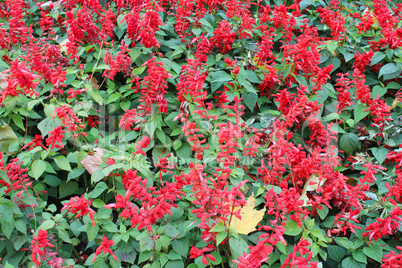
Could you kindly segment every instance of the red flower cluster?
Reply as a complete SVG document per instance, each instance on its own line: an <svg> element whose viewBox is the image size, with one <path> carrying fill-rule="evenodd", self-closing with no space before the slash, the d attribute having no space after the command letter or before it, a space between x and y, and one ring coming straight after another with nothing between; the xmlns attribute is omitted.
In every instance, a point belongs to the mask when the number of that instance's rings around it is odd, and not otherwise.
<svg viewBox="0 0 402 268"><path fill-rule="evenodd" d="M49 249L49 247L54 247L54 245L50 244L48 238L48 231L39 229L37 237L36 235L33 236L31 248L32 252L31 256L32 260L36 265L41 266L41 255L43 259L46 259L47 252Z"/></svg>
<svg viewBox="0 0 402 268"><path fill-rule="evenodd" d="M80 197L76 196L77 197L72 197L69 202L65 203L62 208L61 211L67 209L68 212L75 214L75 218L89 214L91 220L93 225L96 226L94 219L94 215L95 211L94 210L90 208L91 202L91 201L84 198L84 196Z"/></svg>

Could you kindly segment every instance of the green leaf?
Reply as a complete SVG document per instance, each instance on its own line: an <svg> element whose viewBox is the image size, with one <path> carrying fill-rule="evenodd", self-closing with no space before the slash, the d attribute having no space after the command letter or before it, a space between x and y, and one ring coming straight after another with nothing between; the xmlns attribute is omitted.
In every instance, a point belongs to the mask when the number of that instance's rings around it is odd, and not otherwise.
<svg viewBox="0 0 402 268"><path fill-rule="evenodd" d="M329 212L329 208L325 205L322 205L322 209L318 209L317 211L321 220L324 220L326 216L327 216Z"/></svg>
<svg viewBox="0 0 402 268"><path fill-rule="evenodd" d="M381 97L387 93L387 88L382 87L382 86L377 85L375 86L374 86L371 94L372 98L372 99L376 99L377 97Z"/></svg>
<svg viewBox="0 0 402 268"><path fill-rule="evenodd" d="M363 263L361 263L357 261L351 256L350 256L346 258L342 261L342 268L364 268L367 266Z"/></svg>
<svg viewBox="0 0 402 268"><path fill-rule="evenodd" d="M64 229L60 228L58 228L58 234L59 238L61 238L64 242L69 243L70 243L71 245L72 241L69 236L68 232Z"/></svg>
<svg viewBox="0 0 402 268"><path fill-rule="evenodd" d="M337 262L341 262L346 253L346 250L343 248L336 245L329 245L328 248L328 254L330 258Z"/></svg>
<svg viewBox="0 0 402 268"><path fill-rule="evenodd" d="M335 238L337 244L347 249L348 249L348 250L353 248L353 242L349 241L349 239L345 237Z"/></svg>
<svg viewBox="0 0 402 268"><path fill-rule="evenodd" d="M199 20L199 21L204 28L207 33L212 33L214 30L213 26L205 19L203 18Z"/></svg>
<svg viewBox="0 0 402 268"><path fill-rule="evenodd" d="M61 126L60 120L58 119L46 118L40 122L39 123L37 126L41 133L43 138L48 135L49 132L52 131L59 126Z"/></svg>
<svg viewBox="0 0 402 268"><path fill-rule="evenodd" d="M190 247L189 242L187 238L183 238L179 239L174 239L172 245L173 250L177 253L184 257L185 257L188 255L189 249Z"/></svg>
<svg viewBox="0 0 402 268"><path fill-rule="evenodd" d="M133 71L133 75L139 75L143 73L145 71L146 67L145 66L143 67L135 68Z"/></svg>
<svg viewBox="0 0 402 268"><path fill-rule="evenodd" d="M111 69L109 65L103 64L101 64L95 68L98 70L106 70L104 69L109 70Z"/></svg>
<svg viewBox="0 0 402 268"><path fill-rule="evenodd" d="M295 236L301 233L302 229L302 227L299 227L297 222L296 222L292 220L288 220L286 223L286 231L285 233L286 235Z"/></svg>
<svg viewBox="0 0 402 268"><path fill-rule="evenodd" d="M258 95L256 93L252 92L247 94L242 94L242 99L248 108L252 111L253 111L258 98Z"/></svg>
<svg viewBox="0 0 402 268"><path fill-rule="evenodd" d="M372 241L370 246L368 247L364 247L363 250L364 254L366 254L366 256L377 261L377 262L382 263L383 254L382 252L383 248L377 244L376 244Z"/></svg>
<svg viewBox="0 0 402 268"><path fill-rule="evenodd" d="M385 58L385 54L381 52L375 52L372 58L371 57L371 61L370 66L372 66L378 63L383 59Z"/></svg>
<svg viewBox="0 0 402 268"><path fill-rule="evenodd" d="M94 240L98 233L98 231L97 227L93 226L92 224L88 224L87 227L87 234L88 240L89 242L93 240Z"/></svg>
<svg viewBox="0 0 402 268"><path fill-rule="evenodd" d="M9 240L11 237L11 235L14 229L14 225L13 223L9 223L9 222L4 221L2 222L1 223L1 228L3 232L3 233Z"/></svg>
<svg viewBox="0 0 402 268"><path fill-rule="evenodd" d="M108 189L108 187L105 182L101 182L96 185L94 190L90 192L90 198L96 198L101 194L107 189Z"/></svg>
<svg viewBox="0 0 402 268"><path fill-rule="evenodd" d="M226 228L223 222L219 222L213 226L209 231L210 232L222 232L226 230Z"/></svg>
<svg viewBox="0 0 402 268"><path fill-rule="evenodd" d="M59 157L55 157L54 159L58 167L63 170L70 171L71 171L71 167L69 162L66 157L62 156L57 156Z"/></svg>
<svg viewBox="0 0 402 268"><path fill-rule="evenodd" d="M218 72L213 72L211 75L211 91L214 92L220 87L221 87L224 82L232 81L232 76L227 73L223 71L216 71Z"/></svg>
<svg viewBox="0 0 402 268"><path fill-rule="evenodd" d="M10 117L12 117L13 121L20 129L25 130L25 127L23 123L22 118L20 115L14 114Z"/></svg>
<svg viewBox="0 0 402 268"><path fill-rule="evenodd" d="M55 224L54 220L50 219L46 220L39 226L39 229L46 230L48 230L54 227L55 225Z"/></svg>
<svg viewBox="0 0 402 268"><path fill-rule="evenodd" d="M228 233L225 231L217 233L216 240L217 240L216 244L219 245L220 245L223 240L227 237Z"/></svg>
<svg viewBox="0 0 402 268"><path fill-rule="evenodd" d="M24 220L20 219L19 219L13 224L15 224L15 228L22 233L26 235L27 233L27 224Z"/></svg>
<svg viewBox="0 0 402 268"><path fill-rule="evenodd" d="M38 159L32 163L31 169L33 173L35 179L37 179L43 174L46 169L46 162L42 160Z"/></svg>
<svg viewBox="0 0 402 268"><path fill-rule="evenodd" d="M353 133L349 133L342 135L342 137L340 139L340 145L341 149L345 151L349 155L353 153L356 148L357 148L359 143L359 139L357 135Z"/></svg>
<svg viewBox="0 0 402 268"><path fill-rule="evenodd" d="M180 158L185 159L185 160L190 158L191 154L191 146L187 143L183 144L182 144L179 149L176 150L177 156Z"/></svg>
<svg viewBox="0 0 402 268"><path fill-rule="evenodd" d="M388 149L384 148L385 147L378 148L374 147L373 149L372 147L372 152L375 158L378 160L380 166L383 163L388 153Z"/></svg>
<svg viewBox="0 0 402 268"><path fill-rule="evenodd" d="M349 52L344 52L343 55L346 63L352 59L354 58L354 54Z"/></svg>
<svg viewBox="0 0 402 268"><path fill-rule="evenodd" d="M114 93L112 94L111 94L105 104L113 103L122 98L122 95L119 93Z"/></svg>
<svg viewBox="0 0 402 268"><path fill-rule="evenodd" d="M4 124L4 125L0 127L0 152L2 152L7 153L9 148L10 144L14 142L18 142L18 138L11 128L11 127L6 124Z"/></svg>
<svg viewBox="0 0 402 268"><path fill-rule="evenodd" d="M368 109L368 108L365 104L357 103L354 110L354 118L355 124L356 124L364 118L371 112L368 111L364 111Z"/></svg>
<svg viewBox="0 0 402 268"><path fill-rule="evenodd" d="M101 180L105 177L106 177L106 176L103 171L102 169L99 169L95 170L93 174L91 176L91 183L93 184Z"/></svg>
<svg viewBox="0 0 402 268"><path fill-rule="evenodd" d="M64 182L60 184L59 189L59 198L63 198L67 196L71 195L75 193L79 187L77 182L73 181L65 182L64 180Z"/></svg>
<svg viewBox="0 0 402 268"><path fill-rule="evenodd" d="M238 256L243 256L244 251L245 252L248 253L248 244L241 238L231 238L230 237L229 242L230 251L233 257L233 259L237 260L240 257Z"/></svg>
<svg viewBox="0 0 402 268"><path fill-rule="evenodd" d="M362 249L358 249L358 250L352 253L354 259L359 262L367 264L367 256L364 254Z"/></svg>
<svg viewBox="0 0 402 268"><path fill-rule="evenodd" d="M177 229L170 225L168 225L164 228L163 232L167 235L172 238L178 236L180 232Z"/></svg>
<svg viewBox="0 0 402 268"><path fill-rule="evenodd" d="M182 260L174 260L167 262L165 266L163 267L168 268L184 268L184 264Z"/></svg>
<svg viewBox="0 0 402 268"><path fill-rule="evenodd" d="M141 238L140 241L140 248L141 252L145 251L149 251L153 249L153 242L152 238L147 235L147 236Z"/></svg>
<svg viewBox="0 0 402 268"><path fill-rule="evenodd" d="M399 67L394 63L389 63L381 67L381 68L379 72L378 78L386 74L392 74L398 72L400 72L400 67Z"/></svg>
<svg viewBox="0 0 402 268"><path fill-rule="evenodd" d="M13 214L14 216L13 209L13 204L16 204L9 200L8 201L4 201L0 203L1 219L5 222L14 223L14 221Z"/></svg>

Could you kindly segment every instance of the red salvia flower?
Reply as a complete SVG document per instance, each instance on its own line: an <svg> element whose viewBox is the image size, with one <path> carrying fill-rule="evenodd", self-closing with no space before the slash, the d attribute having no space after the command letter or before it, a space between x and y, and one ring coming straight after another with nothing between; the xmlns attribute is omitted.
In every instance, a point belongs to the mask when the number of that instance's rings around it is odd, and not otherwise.
<svg viewBox="0 0 402 268"><path fill-rule="evenodd" d="M54 247L54 245L50 244L49 241L47 237L48 235L48 231L39 229L38 234L37 236L34 235L32 240L32 244L31 246L32 252L31 256L32 260L36 265L41 266L41 257L45 259L47 258L46 255L46 251L47 253L49 247Z"/></svg>
<svg viewBox="0 0 402 268"><path fill-rule="evenodd" d="M64 148L62 141L64 138L63 134L65 133L65 132L62 127L63 126L58 126L53 130L48 133L49 137L46 140L46 144L47 146L51 145L51 149L58 148Z"/></svg>
<svg viewBox="0 0 402 268"><path fill-rule="evenodd" d="M84 196L80 197L76 196L77 197L72 197L69 202L65 203L62 208L61 211L67 209L68 212L75 214L75 218L89 214L91 220L93 225L96 226L94 219L94 215L95 211L90 208L91 202L91 201L84 198Z"/></svg>
<svg viewBox="0 0 402 268"><path fill-rule="evenodd" d="M101 243L98 247L95 252L95 257L94 255L93 264L96 260L97 256L103 252L104 254L108 253L113 256L113 257L117 262L118 260L117 258L111 249L109 248L114 244L113 240L108 240L106 236L104 235Z"/></svg>

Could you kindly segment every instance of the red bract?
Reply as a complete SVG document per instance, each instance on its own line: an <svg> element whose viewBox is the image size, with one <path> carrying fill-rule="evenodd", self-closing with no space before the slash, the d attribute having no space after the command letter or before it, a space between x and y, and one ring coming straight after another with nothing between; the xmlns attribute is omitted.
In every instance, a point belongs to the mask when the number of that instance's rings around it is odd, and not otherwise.
<svg viewBox="0 0 402 268"><path fill-rule="evenodd" d="M397 206L391 211L390 215L385 218L377 218L376 222L369 224L366 228L367 232L363 233L363 237L369 236L369 243L370 245L372 238L376 241L380 238L385 236L387 235L391 235L397 231L402 220L402 210Z"/></svg>
<svg viewBox="0 0 402 268"><path fill-rule="evenodd" d="M0 102L1 104L8 95L15 97L22 93L29 96L39 96L39 94L36 90L36 88L39 83L39 76L34 74L27 69L24 63L20 63L17 58L15 61L11 63L11 67L4 72L9 73L6 77L7 77L8 86L0 92Z"/></svg>
<svg viewBox="0 0 402 268"><path fill-rule="evenodd" d="M113 257L117 262L118 260L117 258L111 249L109 248L114 244L113 240L108 240L106 236L104 235L101 243L98 247L95 252L95 255L93 259L93 264L96 260L97 256L103 252L104 254L108 253L113 256Z"/></svg>
<svg viewBox="0 0 402 268"><path fill-rule="evenodd" d="M234 41L236 37L236 33L232 32L232 25L225 20L222 20L219 24L218 28L213 32L214 36L210 39L212 46L219 48L221 53L224 54L231 50L231 46Z"/></svg>
<svg viewBox="0 0 402 268"><path fill-rule="evenodd" d="M345 19L342 15L342 14L339 10L339 1L332 1L331 3L332 7L324 7L326 8L319 7L317 8L317 12L319 13L322 18L322 22L323 22L329 26L331 30L331 34L335 41L336 40L341 40L344 38L345 34Z"/></svg>
<svg viewBox="0 0 402 268"><path fill-rule="evenodd" d="M96 226L94 219L94 215L95 211L90 208L91 202L91 200L87 200L83 195L80 199L80 197L76 196L77 197L72 197L69 202L64 204L62 209L60 210L62 211L66 209L67 209L68 212L75 214L75 218L89 214L91 220L93 225Z"/></svg>
<svg viewBox="0 0 402 268"><path fill-rule="evenodd" d="M133 68L131 67L132 61L130 57L128 55L129 50L127 45L123 42L125 41L123 39L119 48L119 52L118 54L115 58L109 51L105 54L104 63L110 67L110 69L105 70L103 74L103 76L108 78L112 81L118 72L122 72L127 77L131 76L131 75Z"/></svg>
<svg viewBox="0 0 402 268"><path fill-rule="evenodd" d="M200 256L202 256L202 261L205 266L206 264L207 266L208 262L207 258L214 262L215 261L215 257L213 255L209 254L203 254L206 252L210 252L214 250L215 249L213 246L209 245L201 250L193 246L190 251L190 258L196 258Z"/></svg>
<svg viewBox="0 0 402 268"><path fill-rule="evenodd" d="M46 140L46 144L47 146L51 145L51 149L58 148L64 148L62 141L64 138L63 134L65 133L65 132L62 127L63 126L58 126L53 130L48 133L49 137Z"/></svg>
<svg viewBox="0 0 402 268"><path fill-rule="evenodd" d="M392 251L389 252L391 253L384 255L384 257L382 260L383 264L382 262L381 268L388 268L401 267L402 265L402 254L400 253L396 254L396 252ZM402 251L402 246L396 246L396 248L400 251Z"/></svg>
<svg viewBox="0 0 402 268"><path fill-rule="evenodd" d="M138 118L136 109L128 110L128 108L125 112L125 113L121 119L119 125L119 127L124 129L126 130L130 130L134 124L136 124L140 122L141 120ZM132 130L136 130L140 128L139 127L136 127Z"/></svg>
<svg viewBox="0 0 402 268"><path fill-rule="evenodd" d="M173 76L165 70L163 62L157 62L155 58L151 58L151 59L145 62L142 66L148 66L148 76L144 77L140 85L141 89L141 93L140 104L137 110L143 112L140 114L149 115L151 112L154 104L157 104L159 107L159 113L167 113L168 109L166 100L164 96L168 87L167 84L167 79Z"/></svg>
<svg viewBox="0 0 402 268"><path fill-rule="evenodd" d="M82 120L78 118L78 117L74 112L70 106L66 105L62 105L61 107L55 107L55 111L53 115L53 117L57 116L62 122L63 126L69 131L74 132L79 132L81 127L81 129L85 128L85 124L81 124ZM73 134L73 137L75 137L79 135L80 134ZM85 136L87 134L85 133L81 133Z"/></svg>
<svg viewBox="0 0 402 268"><path fill-rule="evenodd" d="M31 256L32 260L36 265L41 266L41 258L43 258L42 260L47 258L47 252L49 249L49 247L54 247L54 245L50 244L48 238L47 239L48 233L47 229L46 231L39 229L37 237L36 235L33 236L31 248L32 252Z"/></svg>
<svg viewBox="0 0 402 268"><path fill-rule="evenodd" d="M29 151L36 147L40 147L44 149L45 150L47 150L47 148L43 145L42 140L42 135L35 135L35 138L30 142L24 145L21 149L22 150L24 150L26 148L31 147L27 150Z"/></svg>
<svg viewBox="0 0 402 268"><path fill-rule="evenodd" d="M21 198L23 192L25 192L30 186L31 188L32 183L29 178L27 173L27 169L21 167L21 162L16 158L11 160L10 163L4 166L3 158L3 154L4 153L0 152L0 169L6 172L9 181L3 180L5 179L0 179L0 185L6 186L8 190L5 190L5 193L8 193L12 191L16 193L18 198Z"/></svg>
<svg viewBox="0 0 402 268"><path fill-rule="evenodd" d="M317 267L318 263L319 262L309 262L312 258L313 252L312 252L306 247L310 246L310 244L307 239L303 238L301 238L301 240L297 243L293 249L293 252L286 258L281 267L281 268L285 268L288 264L290 268L291 267L305 268L312 267Z"/></svg>

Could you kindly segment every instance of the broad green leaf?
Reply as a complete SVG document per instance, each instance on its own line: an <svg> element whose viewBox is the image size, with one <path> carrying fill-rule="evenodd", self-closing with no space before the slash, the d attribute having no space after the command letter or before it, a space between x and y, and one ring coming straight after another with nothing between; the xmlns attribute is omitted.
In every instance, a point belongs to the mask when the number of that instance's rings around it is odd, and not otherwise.
<svg viewBox="0 0 402 268"><path fill-rule="evenodd" d="M350 256L346 258L342 261L342 268L365 268L366 266L365 264L357 261L351 256Z"/></svg>
<svg viewBox="0 0 402 268"><path fill-rule="evenodd" d="M234 257L232 258L236 260L240 257L238 256L243 256L243 253L246 252L247 254L248 250L248 244L241 238L230 238L229 241L229 246L231 254Z"/></svg>
<svg viewBox="0 0 402 268"><path fill-rule="evenodd" d="M188 255L189 249L190 248L189 241L186 237L179 239L174 239L172 243L172 247L174 251L184 257L185 257Z"/></svg>
<svg viewBox="0 0 402 268"><path fill-rule="evenodd" d="M218 72L213 72L211 75L211 91L214 92L220 87L221 87L224 82L232 81L232 79L231 75L223 71L216 71Z"/></svg>
<svg viewBox="0 0 402 268"><path fill-rule="evenodd" d="M252 92L246 94L242 94L242 99L248 108L252 111L254 111L255 104L257 103L258 95L256 93Z"/></svg>
<svg viewBox="0 0 402 268"><path fill-rule="evenodd" d="M370 66L372 66L378 63L383 59L385 58L385 54L382 52L375 52L372 58L371 57L371 61Z"/></svg>
<svg viewBox="0 0 402 268"><path fill-rule="evenodd" d="M349 155L353 153L356 148L357 148L359 143L359 139L357 135L353 133L349 133L342 135L342 137L340 139L340 145L341 149L345 151Z"/></svg>
<svg viewBox="0 0 402 268"><path fill-rule="evenodd" d="M373 149L372 147L372 152L375 158L378 160L380 166L383 163L388 153L388 149L384 148L385 147L378 148L374 147Z"/></svg>
<svg viewBox="0 0 402 268"><path fill-rule="evenodd" d="M101 194L107 189L108 189L108 186L103 182L99 182L95 187L95 189L90 192L90 197L92 198L96 198Z"/></svg>
<svg viewBox="0 0 402 268"><path fill-rule="evenodd" d="M359 103L357 104L356 105L354 111L354 118L355 124L356 124L364 118L371 112L367 111L366 111L369 107L366 106L366 105Z"/></svg>
<svg viewBox="0 0 402 268"><path fill-rule="evenodd" d="M379 78L384 75L388 74L392 74L398 72L400 72L401 68L399 67L394 63L389 63L381 67L381 68L379 72L378 78Z"/></svg>
<svg viewBox="0 0 402 268"><path fill-rule="evenodd" d="M46 220L39 226L39 229L46 230L52 229L55 225L55 224L54 220L50 219Z"/></svg>
<svg viewBox="0 0 402 268"><path fill-rule="evenodd" d="M339 263L341 262L346 253L346 250L343 248L336 245L329 245L328 248L328 254L330 258Z"/></svg>
<svg viewBox="0 0 402 268"><path fill-rule="evenodd" d="M4 126L0 126L0 152L7 153L9 148L10 144L14 142L18 142L18 138L14 132L11 128L11 127L6 124L2 125Z"/></svg>
<svg viewBox="0 0 402 268"><path fill-rule="evenodd" d="M299 227L297 222L296 222L292 220L288 220L287 222L286 220L286 224L285 228L286 228L285 234L291 236L295 236L301 233L302 229L302 227Z"/></svg>
<svg viewBox="0 0 402 268"><path fill-rule="evenodd" d="M35 179L37 179L43 174L46 169L46 162L42 160L38 159L32 163L31 169L33 173Z"/></svg>
<svg viewBox="0 0 402 268"><path fill-rule="evenodd" d="M43 138L48 135L48 133L56 128L61 125L60 120L56 118L57 119L50 118L46 118L40 122L39 123L37 126L41 133Z"/></svg>
<svg viewBox="0 0 402 268"><path fill-rule="evenodd" d="M58 167L63 170L70 171L71 171L71 167L69 162L66 157L62 156L57 156L59 157L55 157L54 159Z"/></svg>
<svg viewBox="0 0 402 268"><path fill-rule="evenodd" d="M67 196L75 194L79 187L77 182L73 181L68 181L70 182L62 182L59 187L59 198L63 198Z"/></svg>

